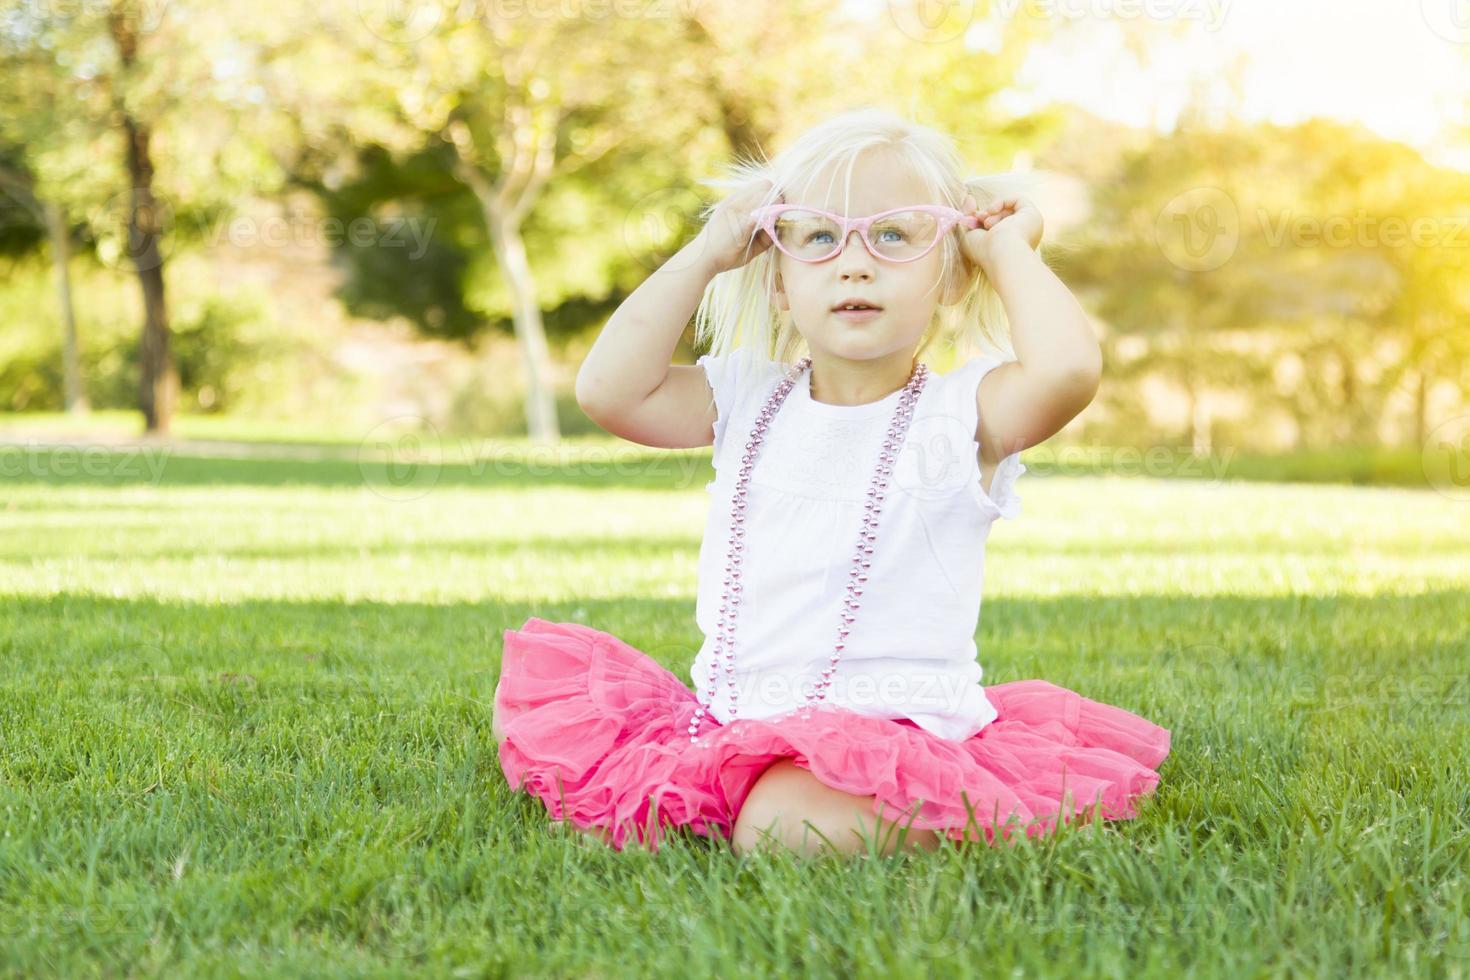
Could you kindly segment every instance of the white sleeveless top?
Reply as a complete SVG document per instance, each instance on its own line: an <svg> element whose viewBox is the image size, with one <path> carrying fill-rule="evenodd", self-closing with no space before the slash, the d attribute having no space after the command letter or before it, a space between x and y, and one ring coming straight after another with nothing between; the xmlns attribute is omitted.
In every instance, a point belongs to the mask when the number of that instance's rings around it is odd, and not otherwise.
<svg viewBox="0 0 1470 980"><path fill-rule="evenodd" d="M1015 481L1026 469L1016 452L1000 461L988 495L982 488L978 458L976 390L980 379L1003 361L980 354L947 374L929 373L885 494L867 581L845 648L823 701L886 719L907 718L943 739L965 740L994 720L997 712L984 693L975 637L979 616L986 540L995 518L1020 516ZM818 681L836 644L842 604L879 449L903 390L863 405L831 405L810 398L810 370L803 372L769 428L749 481L742 586L734 643L739 718L773 718L801 707L804 690ZM743 452L761 407L790 366L743 349L700 357L716 399L710 508L700 549L696 617L705 639L689 674L701 703L706 698L728 552L731 499ZM710 713L723 724L730 719L728 681L720 663Z"/></svg>

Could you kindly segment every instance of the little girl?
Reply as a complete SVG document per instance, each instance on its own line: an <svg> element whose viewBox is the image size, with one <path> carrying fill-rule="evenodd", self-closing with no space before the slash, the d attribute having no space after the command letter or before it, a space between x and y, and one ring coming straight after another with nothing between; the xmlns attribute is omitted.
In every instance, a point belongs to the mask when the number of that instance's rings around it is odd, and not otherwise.
<svg viewBox="0 0 1470 980"><path fill-rule="evenodd" d="M807 853L938 846L943 840L1009 840L1016 829L1035 836L1073 818L1131 819L1136 798L1153 793L1171 732L1137 715L1037 678L984 686L975 643L987 536L995 519L1018 517L1019 453L1051 436L1090 402L1099 381L1101 354L1083 310L1038 256L1042 218L1027 197L991 195L991 181L967 180L962 159L944 136L884 109L865 108L828 118L767 164L737 163L736 192L711 210L698 236L645 281L615 312L579 370L577 400L605 430L641 444L673 448L712 445L715 474L699 561L696 619L704 637L687 685L650 656L605 630L531 617L520 630L506 629L492 724L508 784L541 798L550 815L621 849L632 840L656 850L663 830L679 827L727 841L737 855L765 845ZM942 375L917 359L933 340L997 343L995 303L1003 304L1017 358L977 354ZM668 364L690 314L711 350L690 367Z"/></svg>

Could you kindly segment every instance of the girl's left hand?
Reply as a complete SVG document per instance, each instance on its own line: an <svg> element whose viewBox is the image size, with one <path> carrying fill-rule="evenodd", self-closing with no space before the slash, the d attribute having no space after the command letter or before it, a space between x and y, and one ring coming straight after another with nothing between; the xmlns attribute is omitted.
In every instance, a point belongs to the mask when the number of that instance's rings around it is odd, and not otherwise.
<svg viewBox="0 0 1470 980"><path fill-rule="evenodd" d="M1028 198L1021 196L997 199L984 209L979 209L973 195L967 195L960 209L966 215L974 215L980 218L980 225L973 229L964 229L962 241L966 255L975 265L986 266L996 236L1018 236L1034 250L1039 247L1043 229L1043 218L1037 206Z"/></svg>

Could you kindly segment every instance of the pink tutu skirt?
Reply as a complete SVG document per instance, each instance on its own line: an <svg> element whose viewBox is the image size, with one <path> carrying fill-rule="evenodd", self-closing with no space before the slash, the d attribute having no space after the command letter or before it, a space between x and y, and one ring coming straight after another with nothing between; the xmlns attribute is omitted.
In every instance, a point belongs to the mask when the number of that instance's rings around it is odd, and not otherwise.
<svg viewBox="0 0 1470 980"><path fill-rule="evenodd" d="M1048 832L1059 822L1132 819L1137 799L1152 793L1160 780L1156 769L1169 753L1170 731L1137 715L1037 678L985 686L999 715L976 735L962 742L940 738L908 720L876 719L836 705L818 704L806 719L794 713L767 720L738 718L724 726L706 712L700 727L701 744L691 743L687 729L699 705L696 695L663 665L616 636L582 624L530 618L520 630L505 629L502 667L493 705L502 735L497 757L510 787L539 797L552 819L604 830L617 851L631 840L656 851L662 834L673 827L727 840L749 790L770 764L789 758L829 787L874 800L874 814L907 828L933 830L954 839L1008 840L1018 826L1028 837Z"/></svg>

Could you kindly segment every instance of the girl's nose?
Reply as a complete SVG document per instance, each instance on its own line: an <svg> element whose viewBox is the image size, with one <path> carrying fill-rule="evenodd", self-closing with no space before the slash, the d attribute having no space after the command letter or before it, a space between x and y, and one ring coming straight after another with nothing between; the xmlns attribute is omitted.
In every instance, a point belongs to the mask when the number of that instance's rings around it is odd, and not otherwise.
<svg viewBox="0 0 1470 980"><path fill-rule="evenodd" d="M849 234L838 257L839 261L855 261L859 264L865 265L871 262L873 258L864 241L860 230L853 229Z"/></svg>

